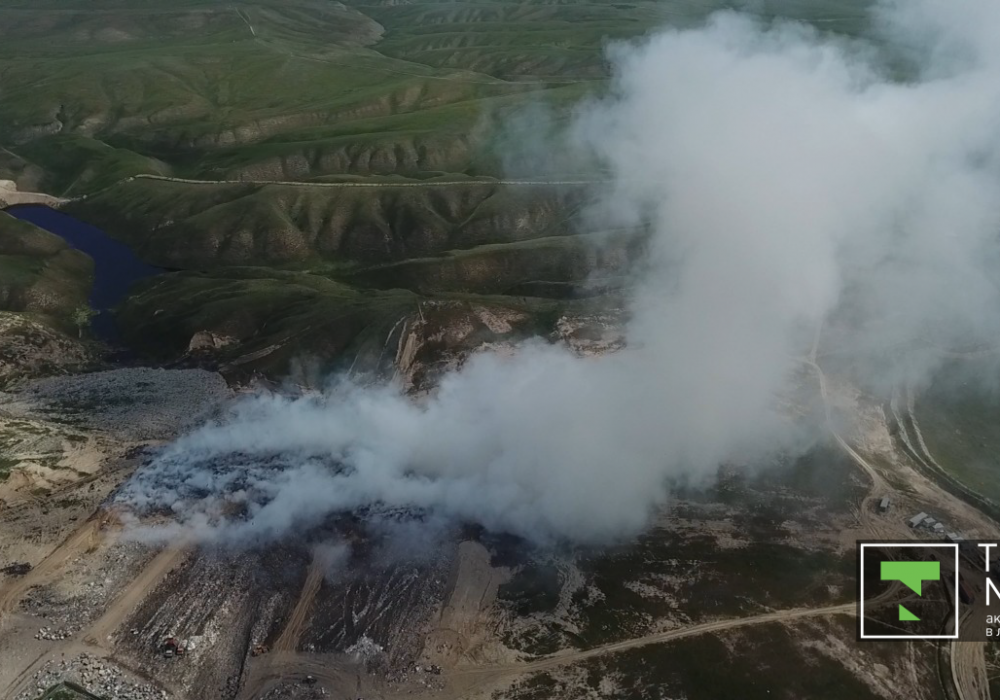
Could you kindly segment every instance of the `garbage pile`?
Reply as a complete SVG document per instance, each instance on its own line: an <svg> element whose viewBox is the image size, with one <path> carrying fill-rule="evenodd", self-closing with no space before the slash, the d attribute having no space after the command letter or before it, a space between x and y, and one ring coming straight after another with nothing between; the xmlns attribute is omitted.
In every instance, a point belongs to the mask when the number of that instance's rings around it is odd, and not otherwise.
<svg viewBox="0 0 1000 700"><path fill-rule="evenodd" d="M92 693L108 700L165 700L170 697L166 691L147 683L138 682L100 657L82 653L77 658L49 662L33 676L34 687L18 695L16 700L34 700L46 690L61 683L72 682Z"/></svg>

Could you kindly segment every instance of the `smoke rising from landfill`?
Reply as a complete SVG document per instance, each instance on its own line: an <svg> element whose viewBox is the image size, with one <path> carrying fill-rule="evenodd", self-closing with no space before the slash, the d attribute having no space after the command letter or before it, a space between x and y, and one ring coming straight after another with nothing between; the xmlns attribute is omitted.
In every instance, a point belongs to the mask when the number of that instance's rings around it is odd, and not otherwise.
<svg viewBox="0 0 1000 700"><path fill-rule="evenodd" d="M180 525L208 539L268 540L313 527L335 512L418 510L437 520L469 521L538 541L606 542L639 532L666 499L672 478L710 479L721 463L749 464L803 447L803 439L778 402L821 326L824 349L849 350L854 377L874 389L924 380L941 361L941 349L995 343L1000 309L996 272L1000 267L1000 6L989 0L909 0L880 4L872 17L881 41L875 44L825 37L798 23L763 25L732 12L716 15L701 29L662 32L608 50L614 76L610 93L580 107L564 140L585 157L595 159L612 175L589 211L593 227L638 227L649 233L648 253L632 287L626 349L600 358L579 359L564 347L527 342L513 358L482 353L443 379L434 395L416 402L390 386L361 388L339 379L320 397L265 396L241 402L224 420L199 429L170 446L127 485L118 498L138 508L172 508ZM245 510L242 518L226 519L234 501Z"/></svg>

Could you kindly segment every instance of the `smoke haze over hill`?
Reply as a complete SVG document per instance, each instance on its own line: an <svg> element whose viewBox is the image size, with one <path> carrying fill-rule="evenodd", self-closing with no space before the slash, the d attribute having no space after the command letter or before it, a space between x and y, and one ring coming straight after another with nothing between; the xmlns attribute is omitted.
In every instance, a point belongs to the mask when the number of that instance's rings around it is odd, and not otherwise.
<svg viewBox="0 0 1000 700"><path fill-rule="evenodd" d="M858 378L875 390L926 378L940 360L940 348L997 342L1000 305L996 273L1000 266L1000 6L988 0L911 0L881 4L874 15L883 47L825 37L797 23L764 25L734 13L721 13L701 29L663 32L608 50L615 74L609 95L580 106L564 141L611 172L613 182L596 196L589 215L594 227L639 227L649 231L648 254L632 288L626 349L601 358L581 359L562 347L529 341L513 359L483 353L443 379L433 396L416 403L392 387L360 387L335 379L323 396L292 399L266 395L239 403L222 421L204 427L170 445L123 489L118 498L137 507L172 507L180 523L206 539L267 540L316 525L332 514L361 508L421 510L439 518L469 521L538 541L606 542L641 531L653 510L666 502L671 478L711 478L721 462L756 463L807 444L809 438L779 410L778 400L824 322L833 346L850 349ZM904 47L910 78L901 83L879 61L885 46ZM245 505L246 518L225 520L222 506L234 501Z"/></svg>

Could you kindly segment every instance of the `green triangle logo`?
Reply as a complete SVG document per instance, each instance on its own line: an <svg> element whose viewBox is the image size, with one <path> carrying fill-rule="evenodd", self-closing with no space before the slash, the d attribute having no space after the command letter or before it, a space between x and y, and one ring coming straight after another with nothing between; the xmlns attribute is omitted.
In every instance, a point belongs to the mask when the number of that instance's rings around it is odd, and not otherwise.
<svg viewBox="0 0 1000 700"><path fill-rule="evenodd" d="M899 605L899 621L919 621L919 618L903 606L903 605Z"/></svg>

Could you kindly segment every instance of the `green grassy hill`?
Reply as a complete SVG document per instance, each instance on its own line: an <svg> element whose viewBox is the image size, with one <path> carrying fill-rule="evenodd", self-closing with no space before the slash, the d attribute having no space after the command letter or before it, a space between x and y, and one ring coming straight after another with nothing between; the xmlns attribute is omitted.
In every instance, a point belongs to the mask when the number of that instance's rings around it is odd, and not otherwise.
<svg viewBox="0 0 1000 700"><path fill-rule="evenodd" d="M500 184L512 118L539 104L555 125L582 99L605 90L608 71L604 51L608 42L638 37L665 26L695 26L719 8L737 7L768 20L779 16L805 19L823 31L857 34L866 31L865 0L762 0L751 3L710 0L486 0L480 1L292 0L0 0L0 178L74 200L67 209L122 239L150 262L203 276L176 275L122 310L135 341L155 331L177 348L202 326L218 327L233 303L261 323L275 303L302 329L316 326L308 314L287 311L314 298L347 328L367 327L410 296L473 295L484 305L527 297L555 299L612 287L642 245L619 235L594 246L579 223L588 192L581 186L521 187ZM57 261L38 254L30 259L5 257L10 300L22 298ZM588 165L551 159L517 174L557 180L600 177ZM230 279L231 268L254 268L253 281ZM326 187L347 180L364 187ZM206 307L185 300L213 298Z"/></svg>
<svg viewBox="0 0 1000 700"><path fill-rule="evenodd" d="M72 316L73 310L86 303L91 289L93 262L88 256L69 247L61 238L0 211L0 387L32 377L76 371L92 365L98 356L96 348L78 339Z"/></svg>
<svg viewBox="0 0 1000 700"><path fill-rule="evenodd" d="M88 256L70 247L60 238L30 224L16 219L4 211L0 211L0 310L14 312L30 312L52 316L69 327L69 317L73 309L86 303L92 280L93 264Z"/></svg>
<svg viewBox="0 0 1000 700"><path fill-rule="evenodd" d="M639 36L664 25L687 26L725 5L714 0L643 0L618 4L595 0L389 3L376 0L260 0L222 4L199 0L0 0L0 70L5 95L0 104L0 177L20 176L28 165L38 167L45 190L68 197L100 189L116 179L142 172L204 178L307 179L333 174L497 173L485 120L495 124L527 102L545 101L558 109L601 87L607 72L602 50L608 41ZM866 1L772 0L752 6L764 15L800 16L829 31L862 32Z"/></svg>
<svg viewBox="0 0 1000 700"><path fill-rule="evenodd" d="M524 187L499 185L496 181L449 178L444 182L370 178L365 187L336 187L247 184L195 185L139 178L111 188L68 207L68 211L99 224L122 237L144 256L164 266L178 268L257 264L287 265L313 262L369 264L394 262L493 243L507 243L576 233L573 216L583 202L583 189L576 187Z"/></svg>

